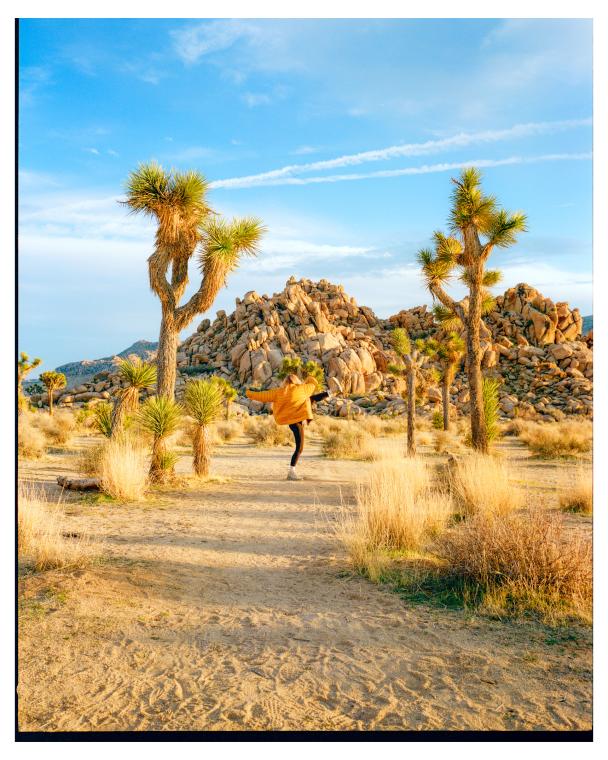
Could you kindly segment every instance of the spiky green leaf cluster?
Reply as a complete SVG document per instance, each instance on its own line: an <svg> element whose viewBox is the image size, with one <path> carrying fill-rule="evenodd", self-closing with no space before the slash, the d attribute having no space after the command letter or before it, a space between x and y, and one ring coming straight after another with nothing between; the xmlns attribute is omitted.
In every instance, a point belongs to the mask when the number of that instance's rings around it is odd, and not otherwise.
<svg viewBox="0 0 608 760"><path fill-rule="evenodd" d="M52 370L41 373L40 380L50 393L51 392L66 387L67 381L65 374Z"/></svg>
<svg viewBox="0 0 608 760"><path fill-rule="evenodd" d="M134 212L140 211L148 215L158 215L162 208L169 208L189 214L194 213L203 216L209 210L205 202L208 185L205 179L199 172L193 171L182 172L176 171L166 171L157 162L141 163L137 169L129 174L125 187L127 198L125 202Z"/></svg>
<svg viewBox="0 0 608 760"><path fill-rule="evenodd" d="M181 406L172 399L162 396L160 397L154 396L147 399L142 405L137 417L137 419L141 426L157 440L165 438L176 431L182 417L183 411Z"/></svg>
<svg viewBox="0 0 608 760"><path fill-rule="evenodd" d="M30 363L29 356L26 352L21 352L20 357L18 361L18 377L20 382L34 369L38 367L43 361L39 358L34 358Z"/></svg>
<svg viewBox="0 0 608 760"><path fill-rule="evenodd" d="M100 402L92 409L93 423L93 428L106 437L111 437L112 431L112 417L113 407L111 403L107 402Z"/></svg>
<svg viewBox="0 0 608 760"><path fill-rule="evenodd" d="M139 357L131 359L121 359L118 363L118 371L121 378L127 382L129 387L140 389L151 388L156 384L157 374L157 368L155 364L142 361Z"/></svg>
<svg viewBox="0 0 608 760"><path fill-rule="evenodd" d="M392 331L391 340L393 348L400 357L404 357L410 354L412 349L411 342L407 331L403 328L397 328Z"/></svg>
<svg viewBox="0 0 608 760"><path fill-rule="evenodd" d="M210 425L220 416L223 406L225 397L219 384L211 380L195 380L187 382L184 391L184 403L186 410L190 416L194 418L199 425L204 426Z"/></svg>
<svg viewBox="0 0 608 760"><path fill-rule="evenodd" d="M215 218L206 223L202 231L203 243L200 255L200 264L202 269L216 261L222 264L227 274L234 270L242 256L253 256L257 255L261 238L265 231L265 227L260 220L252 217L246 217L229 221Z"/></svg>
<svg viewBox="0 0 608 760"><path fill-rule="evenodd" d="M291 374L295 374L302 380L311 377L316 381L318 390L324 387L325 379L325 374L322 365L314 361L310 360L303 362L300 357L284 357L280 368L277 373L278 379L283 379Z"/></svg>
<svg viewBox="0 0 608 760"><path fill-rule="evenodd" d="M234 401L237 398L238 394L237 390L231 385L229 381L222 377L214 375L211 379L210 377L211 382L217 385L220 390L225 401L230 402Z"/></svg>

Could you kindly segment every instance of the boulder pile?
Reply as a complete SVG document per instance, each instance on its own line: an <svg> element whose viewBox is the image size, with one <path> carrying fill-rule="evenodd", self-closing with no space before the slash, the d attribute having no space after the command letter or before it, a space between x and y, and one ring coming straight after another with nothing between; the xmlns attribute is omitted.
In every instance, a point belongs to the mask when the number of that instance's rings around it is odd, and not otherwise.
<svg viewBox="0 0 608 760"><path fill-rule="evenodd" d="M181 343L178 352L178 378L176 387L178 399L188 378L216 374L230 381L240 393L237 402L243 411L260 412L265 406L244 397L245 387L271 388L278 383L277 372L284 357L297 357L322 363L330 387L339 381L345 396L318 404L318 412L346 416L369 413L393 416L405 413L404 380L388 373L388 365L397 359L391 348L391 331L398 326L405 327L412 338L442 337L442 330L426 305L404 310L386 320L378 318L370 308L360 305L339 286L323 279L318 282L291 277L282 291L270 297L251 291L236 300L236 309L230 314L218 310L215 320L203 319L195 333ZM487 316L482 330L483 366L486 373L501 379L500 408L505 417L520 416L537 419L561 419L566 415L592 415L593 366L592 334L583 338L581 313L562 302L555 303L524 283L496 298L495 309ZM55 395L59 404L68 406L111 398L122 385L116 373L108 370L96 374L92 381ZM462 368L452 386L452 401L462 413L467 411L468 397L466 377ZM426 390L422 406L430 412L442 401L439 389L431 384ZM46 394L30 399L41 406L49 402Z"/></svg>

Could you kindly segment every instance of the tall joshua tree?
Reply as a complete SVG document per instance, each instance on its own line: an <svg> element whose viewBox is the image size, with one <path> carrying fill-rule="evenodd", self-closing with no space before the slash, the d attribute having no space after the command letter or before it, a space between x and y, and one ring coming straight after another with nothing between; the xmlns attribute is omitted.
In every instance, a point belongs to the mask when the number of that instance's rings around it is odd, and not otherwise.
<svg viewBox="0 0 608 760"><path fill-rule="evenodd" d="M391 337L393 348L403 364L398 365L394 364L389 365L389 371L393 374L399 376L405 376L407 380L407 456L415 456L416 452L415 427L416 405L416 390L419 373L429 358L429 353L423 341L419 340L412 344L406 330L402 328L396 328L392 333Z"/></svg>
<svg viewBox="0 0 608 760"><path fill-rule="evenodd" d="M148 260L150 287L160 300L162 313L157 357L158 375L157 386L158 396L174 398L176 374L176 355L180 332L190 324L197 314L207 311L212 305L219 290L225 285L228 274L237 267L242 255L256 255L263 230L261 222L254 218L245 218L228 221L218 218L206 202L208 184L200 173L193 171L186 172L166 171L159 165L154 162L140 165L128 178L126 188L127 199L123 202L135 213L142 213L153 218L157 224L154 251ZM186 302L180 305L188 283L189 262L196 252L202 276L199 288Z"/></svg>
<svg viewBox="0 0 608 760"><path fill-rule="evenodd" d="M125 359L118 361L119 375L126 384L120 391L112 411L111 432L113 438L123 429L126 416L138 410L139 404L139 396L141 390L153 387L156 383L157 369L155 365L142 361L138 356L131 359Z"/></svg>
<svg viewBox="0 0 608 760"><path fill-rule="evenodd" d="M472 446L479 451L488 453L488 442L483 407L483 381L481 369L482 358L480 340L482 315L493 308L493 300L488 290L500 280L500 271L486 269L487 262L495 246L504 248L515 244L518 233L526 230L526 216L520 212L511 213L499 208L494 196L484 194L481 187L481 173L475 168L466 168L458 179L453 179L454 186L449 222L452 233L449 237L438 231L434 235L435 249L422 249L417 256L429 291L440 303L435 310L436 316L443 321L459 320L465 328L466 342L466 367L469 385ZM452 277L455 268L459 271L460 279L468 286L469 296L461 301L454 300L443 287Z"/></svg>
<svg viewBox="0 0 608 760"><path fill-rule="evenodd" d="M209 426L220 416L225 398L220 385L212 380L194 380L186 383L184 394L184 404L189 415L194 419L195 423L192 436L194 457L193 464L196 475L204 477L209 475L211 457L209 435Z"/></svg>
<svg viewBox="0 0 608 760"><path fill-rule="evenodd" d="M40 380L47 389L49 402L49 413L52 417L53 411L54 392L66 387L67 381L65 374L50 370L40 374Z"/></svg>
<svg viewBox="0 0 608 760"><path fill-rule="evenodd" d="M458 366L462 358L465 348L465 344L463 340L455 331L450 331L442 340L430 339L428 342L429 346L441 364L441 379L443 422L443 429L447 431L449 427L450 389Z"/></svg>
<svg viewBox="0 0 608 760"><path fill-rule="evenodd" d="M18 373L17 380L17 397L18 411L19 413L23 411L26 405L26 400L23 392L22 385L23 381L31 371L39 366L43 361L39 358L34 358L31 362L28 354L21 351L17 366Z"/></svg>

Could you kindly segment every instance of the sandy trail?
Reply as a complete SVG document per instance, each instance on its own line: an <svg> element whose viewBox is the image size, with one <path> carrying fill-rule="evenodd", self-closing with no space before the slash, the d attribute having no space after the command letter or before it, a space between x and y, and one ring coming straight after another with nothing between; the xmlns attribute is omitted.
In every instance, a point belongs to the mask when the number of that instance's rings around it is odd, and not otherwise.
<svg viewBox="0 0 608 760"><path fill-rule="evenodd" d="M260 450L240 443L219 448L214 471L228 480L193 490L160 493L155 502L130 506L72 503L67 508L70 528L87 527L104 546L105 563L84 571L40 574L23 580L20 658L20 726L22 730L233 730L466 729L560 729L591 727L591 664L587 632L571 638L535 625L492 621L459 611L407 606L396 594L345 574L346 560L331 531L332 516L366 464L323 461L315 445L308 446L301 470L309 479L296 483L284 481L287 449ZM48 481L59 469L31 465L24 475Z"/></svg>

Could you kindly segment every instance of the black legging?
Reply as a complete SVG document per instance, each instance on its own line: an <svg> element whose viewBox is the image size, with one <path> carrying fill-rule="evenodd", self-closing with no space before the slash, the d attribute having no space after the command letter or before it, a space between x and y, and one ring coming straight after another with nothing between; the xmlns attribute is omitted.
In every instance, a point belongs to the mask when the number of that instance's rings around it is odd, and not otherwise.
<svg viewBox="0 0 608 760"><path fill-rule="evenodd" d="M295 449L291 459L291 466L295 467L303 450L304 444L304 421L290 424L289 427L294 436L295 444ZM315 402L320 401L328 397L328 391L324 391L310 397L311 402Z"/></svg>

